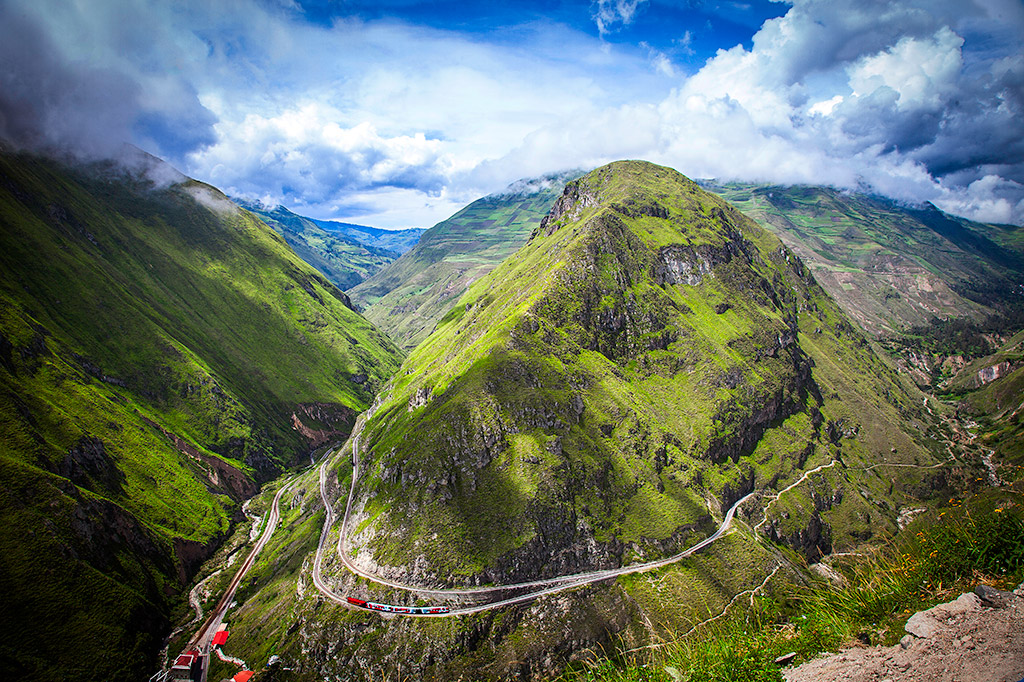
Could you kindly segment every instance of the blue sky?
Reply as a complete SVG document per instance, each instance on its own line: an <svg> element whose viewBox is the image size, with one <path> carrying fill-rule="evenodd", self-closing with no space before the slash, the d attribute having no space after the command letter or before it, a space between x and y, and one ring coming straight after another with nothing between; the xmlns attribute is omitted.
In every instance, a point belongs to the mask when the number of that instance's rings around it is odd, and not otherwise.
<svg viewBox="0 0 1024 682"><path fill-rule="evenodd" d="M518 179L568 168L588 168L619 158L642 158L674 167L692 177L821 184L872 191L910 202L930 201L950 212L992 222L1024 222L1024 6L1020 0L792 0L787 2L707 0L627 0L503 2L312 0L5 0L0 3L0 137L19 147L67 151L86 158L117 155L125 140L234 195L283 204L303 214L392 228L433 225L474 199Z"/></svg>

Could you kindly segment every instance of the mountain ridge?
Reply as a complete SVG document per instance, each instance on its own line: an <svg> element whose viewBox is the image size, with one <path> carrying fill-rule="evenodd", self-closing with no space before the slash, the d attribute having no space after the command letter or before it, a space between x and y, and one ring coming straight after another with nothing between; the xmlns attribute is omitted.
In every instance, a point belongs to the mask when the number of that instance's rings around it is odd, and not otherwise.
<svg viewBox="0 0 1024 682"><path fill-rule="evenodd" d="M467 287L519 248L555 200L565 181L577 175L576 170L516 182L501 192L489 195L469 204L454 215L425 231L416 245L408 252L370 278L349 290L354 301L364 310L364 314L387 333L405 350L410 350L430 333L438 321Z"/></svg>
<svg viewBox="0 0 1024 682"><path fill-rule="evenodd" d="M0 640L0 668L17 677L123 679L148 675L177 594L241 516L240 503L266 482L329 440L347 435L355 418L398 363L398 349L353 310L348 296L295 255L279 235L210 186L186 178L150 156L127 168L107 163L71 166L27 154L0 153L0 477L4 481L0 516L0 583L7 610L22 617L4 620Z"/></svg>
<svg viewBox="0 0 1024 682"><path fill-rule="evenodd" d="M342 531L350 561L389 580L429 588L506 584L670 557L712 533L731 504L755 489L761 502L744 505L733 521L736 529L693 557L664 568L465 618L390 621L322 602L307 573L315 547L290 530L315 524L316 475L306 474L292 500L293 516L271 546L275 559L252 579L276 597L244 600L233 617L239 645L278 654L305 680L340 673L369 679L359 662L370 661L387 677L413 667L426 678L545 676L555 675L584 648L647 647L663 629L687 628L726 607L738 592L761 590L775 575L800 576L798 565L894 532L902 505L944 491L943 469L927 440L936 436L915 386L902 381L779 240L672 170L636 162L619 162L572 181L521 250L472 285L423 343L412 351L376 403L358 440L360 471L356 481L347 448L325 466L327 502L340 509L351 485L354 497L347 527L325 529L324 546L334 547ZM323 559L322 578L334 593L398 605L423 605L412 595L351 576L331 550ZM894 481L885 465L902 467Z"/></svg>

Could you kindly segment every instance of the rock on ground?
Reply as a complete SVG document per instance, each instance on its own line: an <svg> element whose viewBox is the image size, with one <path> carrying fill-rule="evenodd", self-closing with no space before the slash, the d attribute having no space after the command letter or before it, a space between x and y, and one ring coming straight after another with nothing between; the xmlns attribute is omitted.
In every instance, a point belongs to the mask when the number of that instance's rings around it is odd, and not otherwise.
<svg viewBox="0 0 1024 682"><path fill-rule="evenodd" d="M955 600L916 614L907 623L908 633L901 643L891 647L852 648L824 656L783 672L786 682L975 682L1024 682L1024 596L1011 597L1003 608L993 608L975 594L967 593ZM1017 595L1024 594L1023 584Z"/></svg>

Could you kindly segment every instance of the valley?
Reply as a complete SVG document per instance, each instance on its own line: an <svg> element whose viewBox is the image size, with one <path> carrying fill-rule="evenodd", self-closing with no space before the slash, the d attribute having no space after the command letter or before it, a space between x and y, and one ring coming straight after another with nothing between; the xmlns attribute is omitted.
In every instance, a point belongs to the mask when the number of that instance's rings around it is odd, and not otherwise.
<svg viewBox="0 0 1024 682"><path fill-rule="evenodd" d="M913 282L843 256L841 268L874 276L845 289L827 272L838 257L802 233L772 233L670 169L639 162L618 162L579 177L545 178L518 192L499 193L426 233L423 241L355 287L362 292L379 276L434 294L385 313L408 354L354 314L346 296L329 283L326 263L306 253L303 290L320 307L332 296L348 326L354 367L332 375L350 398L304 397L261 429L289 427L258 468L214 444L195 405L176 406L195 415L183 422L116 365L76 327L50 322L43 338L58 358L72 355L56 343L95 350L74 356L87 377L74 379L117 406L129 395L142 427L196 463L196 474L226 490L223 519L204 552L213 560L180 571L170 604L182 615L166 655L197 648L207 654L210 679L273 660L268 679L403 678L411 665L419 678L466 679L558 676L592 650L659 651L662 641L727 622L749 604L811 581L808 567L840 560L898 535L907 518L986 481L1011 491L1015 484L1018 335L991 354L963 360L954 377L921 373L916 336L927 315L957 312L972 330L1014 313L1015 254L991 261L983 236L917 255L920 264L940 252L925 290L940 291L947 276L975 288L916 300ZM116 496L125 466L106 438L88 430L59 474L75 482L80 495L98 494L153 527L148 512ZM83 184L81 206L121 190L136 201L168 190L148 183L144 171L96 185ZM268 218L296 239L320 239L312 221L278 211ZM20 377L31 346L8 318L9 370ZM332 332L337 324L300 308L298 340ZM893 297L853 298L841 292L890 286L911 305L889 305ZM223 210L272 243L284 242L249 213ZM258 534L236 505L262 487L252 502L263 514ZM879 232L855 242L848 226L843 248L886 249ZM223 365L208 369L221 386L241 386ZM292 373L289 385L322 360L278 367ZM961 396L980 424L952 411L952 396ZM189 584L200 581L210 599L186 600ZM484 211L505 219L486 218L490 237L474 237ZM231 644L212 645L213 635L230 624ZM444 296L423 285L435 276L447 283ZM206 203L219 206L216 190L197 188ZM180 542L161 562L184 561ZM782 219L750 210L769 229ZM742 200L748 187L715 188ZM7 393L31 397L19 379ZM165 265L159 286L176 287ZM63 224L82 225L63 207ZM317 465L296 470L305 455ZM66 171L39 167L53 179ZM1005 294L979 296L985 286Z"/></svg>
<svg viewBox="0 0 1024 682"><path fill-rule="evenodd" d="M981 470L980 450L953 438L935 412L948 410L889 367L778 242L659 167L619 163L573 183L520 252L472 286L426 341L416 347L343 446L339 443L317 468L296 478L285 501L286 514L232 619L235 646L286 662L292 680L336 670L350 676L400 676L412 666L416 677L473 678L485 669L495 678L553 676L581 650L613 646L642 651L673 631L692 632L727 617L742 602L805 580L806 564L849 554L897 533L896 517L924 500L940 498ZM724 352L718 373L743 360L738 339L760 326L771 330L756 363L759 381L793 382L761 425L744 412L704 436L669 430L672 420L648 421L638 410L664 391L679 366L667 362L675 337L700 350L699 358ZM711 301L703 304L691 292L676 309L689 316L705 304L700 327L663 319L631 318L630 296L646 302L637 310L670 311L651 296L697 289ZM741 363L728 382L674 404L716 399L741 385L749 402L754 395ZM594 300L554 319L568 337L543 330L547 316L564 314L533 286L557 286L553 301ZM681 239L668 229L674 211L692 211L700 228ZM645 241L620 252L604 231L631 239L621 226L635 220ZM758 325L709 326L721 315L754 315ZM594 514L613 500L594 495L622 494L623 517ZM753 293L759 308L722 292L736 281ZM647 247L664 265L633 265ZM369 613L349 598L392 608L384 614ZM688 487L674 487L673 475L690 470ZM667 503L685 527L665 525ZM640 536L619 520L642 519ZM693 358L677 380L701 371ZM698 486L703 486L703 500L684 496ZM701 411L700 407L684 421L692 430ZM683 453L703 450L708 455L686 460ZM544 498L561 489L577 497ZM597 254L610 254L614 260L587 262ZM584 286L571 296L557 287ZM640 486L610 484L626 477ZM679 181L686 192L661 187Z"/></svg>
<svg viewBox="0 0 1024 682"><path fill-rule="evenodd" d="M859 680L1019 682L1024 578L1024 7L1019 0L561 1L185 0L0 1L0 682L759 682Z"/></svg>

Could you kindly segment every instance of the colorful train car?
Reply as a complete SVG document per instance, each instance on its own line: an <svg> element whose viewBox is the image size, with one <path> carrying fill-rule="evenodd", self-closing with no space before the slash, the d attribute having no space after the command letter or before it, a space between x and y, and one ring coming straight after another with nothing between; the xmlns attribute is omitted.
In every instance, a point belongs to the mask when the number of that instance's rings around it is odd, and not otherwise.
<svg viewBox="0 0 1024 682"><path fill-rule="evenodd" d="M408 615L434 615L450 613L450 607L446 606L431 606L423 607L390 605L366 601L349 596L347 599L348 603L358 607L381 612Z"/></svg>

